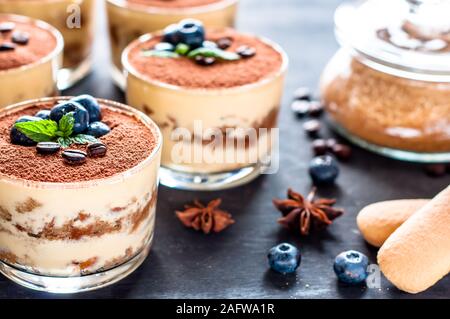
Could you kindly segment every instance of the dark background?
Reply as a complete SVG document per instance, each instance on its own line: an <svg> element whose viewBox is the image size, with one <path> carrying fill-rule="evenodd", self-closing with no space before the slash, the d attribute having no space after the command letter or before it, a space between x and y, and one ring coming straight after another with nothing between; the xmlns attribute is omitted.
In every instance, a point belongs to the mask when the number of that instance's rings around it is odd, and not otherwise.
<svg viewBox="0 0 450 319"><path fill-rule="evenodd" d="M376 262L376 250L366 245L358 231L355 220L357 212L367 204L382 200L405 198L432 197L450 183L450 177L432 178L425 175L419 165L404 163L380 157L354 147L352 161L341 165L341 174L335 187L321 188L320 195L338 198L338 206L346 208L346 215L337 220L326 232L307 238L302 238L281 228L276 222L279 215L270 202L275 197L284 197L288 186L306 194L311 186L307 171L307 165L312 156L309 142L302 131L301 122L290 112L289 105L292 92L299 86L316 87L322 69L338 47L333 35L333 13L340 0L242 0L238 22L239 29L269 37L283 46L290 56L290 66L280 121L281 162L279 174L261 177L249 185L226 191L206 193L171 190L161 186L157 210L156 236L153 249L144 264L129 277L112 286L93 292L61 296L35 292L19 286L0 276L0 297L40 298L59 297L90 298L341 298L444 298L450 296L450 277L445 278L427 292L417 295L410 295L400 292L383 279L381 289L343 286L337 282L332 267L334 257L343 250L355 249L367 254L372 262ZM182 227L173 212L196 197L205 201L218 197L224 198L223 207L233 214L236 224L220 234L207 236ZM108 55L105 21L103 11L99 16L94 72L80 84L64 93L71 95L87 93L100 97L123 101L123 94L112 85L108 71ZM267 249L285 240L299 246L303 255L301 267L294 276L281 276L269 270L266 259Z"/></svg>

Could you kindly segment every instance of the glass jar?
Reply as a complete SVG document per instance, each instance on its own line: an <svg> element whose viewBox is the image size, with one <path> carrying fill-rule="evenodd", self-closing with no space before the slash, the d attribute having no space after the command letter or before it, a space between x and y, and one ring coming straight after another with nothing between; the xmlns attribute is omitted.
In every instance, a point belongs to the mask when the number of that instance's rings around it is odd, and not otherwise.
<svg viewBox="0 0 450 319"><path fill-rule="evenodd" d="M447 16L450 11L450 0L370 0L341 5L335 13L336 35L341 47L323 71L320 87L323 101L336 131L355 143L369 150L397 159L421 162L441 162L450 161L450 21Z"/></svg>

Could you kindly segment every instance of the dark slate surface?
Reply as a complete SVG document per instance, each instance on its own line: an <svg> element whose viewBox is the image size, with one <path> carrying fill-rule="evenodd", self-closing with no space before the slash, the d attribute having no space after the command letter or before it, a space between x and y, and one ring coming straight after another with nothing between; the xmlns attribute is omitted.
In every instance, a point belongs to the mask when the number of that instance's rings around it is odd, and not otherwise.
<svg viewBox="0 0 450 319"><path fill-rule="evenodd" d="M280 43L290 55L290 68L280 123L281 131L281 167L278 174L261 177L249 185L228 191L209 193L195 193L161 188L158 202L155 244L150 256L136 272L115 285L98 291L68 296L75 298L312 298L408 298L427 297L442 298L450 296L450 277L446 278L427 292L415 296L400 292L383 279L381 289L365 289L337 284L332 268L333 258L343 250L354 249L363 251L375 262L376 250L366 245L357 230L355 216L363 206L376 201L401 198L431 197L450 183L450 177L435 179L427 177L419 166L386 159L355 148L351 163L341 165L341 174L337 186L320 190L321 196L337 196L339 206L344 207L348 212L325 232L307 239L301 239L279 227L275 221L280 216L271 203L271 198L284 196L288 185L305 194L311 187L306 166L311 157L309 143L301 130L301 122L292 115L289 109L290 94L298 85L316 87L322 68L337 48L333 33L333 12L340 0L243 0L239 17L239 29L264 35ZM196 197L206 201L221 196L224 200L224 208L233 213L237 223L221 234L206 236L184 228L174 216L174 210ZM104 24L99 29L94 73L66 94L89 93L99 97L122 100L123 96L113 85L109 78ZM266 262L267 249L282 241L288 241L299 246L303 254L303 262L297 275L284 277L268 270ZM49 298L55 295L33 292L0 277L0 297Z"/></svg>

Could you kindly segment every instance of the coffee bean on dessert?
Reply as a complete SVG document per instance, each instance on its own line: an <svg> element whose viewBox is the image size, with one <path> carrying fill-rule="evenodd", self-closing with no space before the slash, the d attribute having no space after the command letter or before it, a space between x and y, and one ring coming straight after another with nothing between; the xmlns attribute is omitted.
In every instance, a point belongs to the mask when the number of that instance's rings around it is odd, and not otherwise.
<svg viewBox="0 0 450 319"><path fill-rule="evenodd" d="M10 51L15 49L16 47L16 45L12 43L6 43L8 42L0 44L0 51Z"/></svg>
<svg viewBox="0 0 450 319"><path fill-rule="evenodd" d="M79 165L85 163L86 161L87 154L84 152L80 150L72 149L67 149L62 152L62 156L66 163L72 165Z"/></svg>
<svg viewBox="0 0 450 319"><path fill-rule="evenodd" d="M217 60L213 57L209 57L197 56L195 58L195 62L200 65L204 66L208 66L213 65L216 61Z"/></svg>
<svg viewBox="0 0 450 319"><path fill-rule="evenodd" d="M244 46L246 45L239 47L235 52L243 58L248 58L253 57L256 53L256 49L248 46Z"/></svg>
<svg viewBox="0 0 450 319"><path fill-rule="evenodd" d="M225 50L229 48L232 44L233 42L231 38L226 37L224 38L219 39L216 43L220 49Z"/></svg>
<svg viewBox="0 0 450 319"><path fill-rule="evenodd" d="M18 44L25 45L29 42L29 34L25 32L21 32L15 31L12 36L12 40L13 42Z"/></svg>
<svg viewBox="0 0 450 319"><path fill-rule="evenodd" d="M447 169L445 164L429 164L424 167L426 174L433 177L440 177L445 175L446 173L446 169Z"/></svg>
<svg viewBox="0 0 450 319"><path fill-rule="evenodd" d="M0 23L0 32L8 32L12 31L15 27L15 23L11 22L2 22L4 23Z"/></svg>
<svg viewBox="0 0 450 319"><path fill-rule="evenodd" d="M296 113L296 115L300 116L301 117L308 115L310 111L310 102L305 100L295 100L291 105L291 107L292 111Z"/></svg>
<svg viewBox="0 0 450 319"><path fill-rule="evenodd" d="M310 89L306 87L299 87L299 88L295 90L293 97L296 100L300 100L311 101L312 97L312 94Z"/></svg>
<svg viewBox="0 0 450 319"><path fill-rule="evenodd" d="M350 147L346 145L342 144L335 144L332 148L331 150L334 155L339 159L343 161L348 160L351 156L352 151Z"/></svg>
<svg viewBox="0 0 450 319"><path fill-rule="evenodd" d="M330 138L326 140L327 147L329 151L332 151L334 146L339 143L337 141L337 140L333 138Z"/></svg>
<svg viewBox="0 0 450 319"><path fill-rule="evenodd" d="M316 156L324 155L327 153L328 149L327 145L326 140L322 139L317 139L312 142L312 147L313 151Z"/></svg>
<svg viewBox="0 0 450 319"><path fill-rule="evenodd" d="M53 154L59 151L61 147L59 143L51 142L39 142L36 146L37 153L45 155L46 154Z"/></svg>
<svg viewBox="0 0 450 319"><path fill-rule="evenodd" d="M306 121L303 125L303 128L308 135L312 137L317 136L321 128L321 125L319 121L315 120L308 120L310 121Z"/></svg>
<svg viewBox="0 0 450 319"><path fill-rule="evenodd" d="M87 153L89 157L102 157L106 155L107 149L106 145L102 143L94 143L87 146Z"/></svg>
<svg viewBox="0 0 450 319"><path fill-rule="evenodd" d="M309 115L313 117L317 117L321 115L322 114L324 109L322 103L321 103L318 101L312 101L310 102L309 111Z"/></svg>

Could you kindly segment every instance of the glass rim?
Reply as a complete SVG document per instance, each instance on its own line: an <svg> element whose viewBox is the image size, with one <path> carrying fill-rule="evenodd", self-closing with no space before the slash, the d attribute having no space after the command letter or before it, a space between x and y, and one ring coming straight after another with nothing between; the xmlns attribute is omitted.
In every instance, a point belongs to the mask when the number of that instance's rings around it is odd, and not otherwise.
<svg viewBox="0 0 450 319"><path fill-rule="evenodd" d="M109 108L118 110L135 117L149 129L156 138L156 145L148 156L136 165L126 170L107 177L94 179L85 181L63 182L49 182L29 180L17 177L10 176L0 173L0 181L6 181L15 184L20 184L27 187L31 187L47 189L74 189L94 187L107 184L113 184L121 181L136 174L149 165L154 161L156 156L161 152L163 141L162 134L159 127L151 118L140 111L125 104L107 99L95 98L99 103ZM74 96L58 96L56 97L51 97L29 100L8 106L0 110L0 117L25 109L34 104L63 100L69 100Z"/></svg>
<svg viewBox="0 0 450 319"><path fill-rule="evenodd" d="M139 73L129 62L128 59L129 52L137 45L151 39L155 36L160 36L163 31L156 31L158 32L148 33L141 36L137 39L131 42L123 51L121 57L121 61L125 71L142 81L156 86L180 92L185 92L203 95L216 95L222 93L236 93L243 92L263 86L284 75L288 68L289 62L289 58L287 54L281 46L275 42L265 37L259 36L249 33L239 32L240 34L256 38L256 39L269 46L282 56L282 62L278 70L274 73L255 82L233 87L225 88L188 88L148 78ZM212 30L226 30L227 28L218 29L216 28Z"/></svg>
<svg viewBox="0 0 450 319"><path fill-rule="evenodd" d="M44 64L52 60L63 52L64 46L64 42L62 34L54 27L48 23L41 20L32 18L27 16L5 13L0 13L0 18L4 18L9 20L12 22L29 23L37 27L45 30L49 32L54 36L56 40L56 44L55 48L46 55L38 60L31 63L8 69L4 70L0 70L0 75L19 72Z"/></svg>
<svg viewBox="0 0 450 319"><path fill-rule="evenodd" d="M141 4L131 3L125 0L106 0L106 2L117 7L128 9L130 10L142 12L150 14L164 14L171 15L169 14L178 15L176 14L186 15L206 13L223 9L238 3L239 0L221 0L209 4L192 7L173 8L161 7L145 5Z"/></svg>

